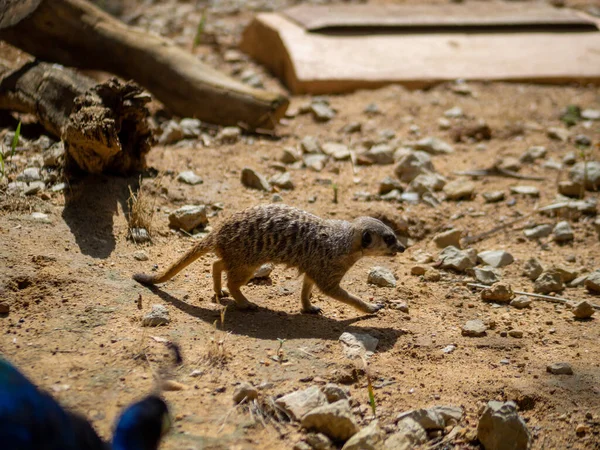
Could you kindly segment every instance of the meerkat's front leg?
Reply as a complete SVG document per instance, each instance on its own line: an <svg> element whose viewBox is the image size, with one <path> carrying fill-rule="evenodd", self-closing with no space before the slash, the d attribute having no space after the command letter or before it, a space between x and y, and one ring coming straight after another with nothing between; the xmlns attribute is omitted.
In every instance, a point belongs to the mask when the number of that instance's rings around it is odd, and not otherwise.
<svg viewBox="0 0 600 450"><path fill-rule="evenodd" d="M385 307L383 304L376 304L365 302L356 296L348 292L338 285L338 286L330 288L326 290L322 289L324 293L333 298L349 305L350 305L363 312L371 314L376 312Z"/></svg>
<svg viewBox="0 0 600 450"><path fill-rule="evenodd" d="M320 307L311 304L310 300L313 288L315 283L309 276L305 274L301 293L302 312L308 314L318 314L322 312Z"/></svg>

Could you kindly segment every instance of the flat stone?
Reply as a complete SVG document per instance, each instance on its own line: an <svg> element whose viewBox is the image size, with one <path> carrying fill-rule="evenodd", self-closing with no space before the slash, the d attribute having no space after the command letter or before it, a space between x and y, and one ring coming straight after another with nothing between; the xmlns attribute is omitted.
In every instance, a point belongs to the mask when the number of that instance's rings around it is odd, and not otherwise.
<svg viewBox="0 0 600 450"><path fill-rule="evenodd" d="M542 274L543 268L541 264L537 258L532 257L528 259L525 263L523 267L523 275L527 277L531 280L535 280Z"/></svg>
<svg viewBox="0 0 600 450"><path fill-rule="evenodd" d="M321 172L323 170L328 159L328 156L323 154L308 154L303 157L305 167L317 172Z"/></svg>
<svg viewBox="0 0 600 450"><path fill-rule="evenodd" d="M447 180L442 176L436 173L421 173L416 178L411 181L406 190L408 192L415 192L421 195L431 194L442 190L446 184Z"/></svg>
<svg viewBox="0 0 600 450"><path fill-rule="evenodd" d="M135 259L139 261L147 261L149 258L146 252L142 250L138 250L133 253L134 260Z"/></svg>
<svg viewBox="0 0 600 450"><path fill-rule="evenodd" d="M545 158L547 151L546 147L542 146L532 146L527 149L527 151L522 154L519 160L524 163L533 163L538 159Z"/></svg>
<svg viewBox="0 0 600 450"><path fill-rule="evenodd" d="M480 268L476 267L473 270L473 274L476 281L481 284L487 285L491 285L499 281L498 275L494 269L490 267L484 267Z"/></svg>
<svg viewBox="0 0 600 450"><path fill-rule="evenodd" d="M312 386L308 388L288 394L276 400L276 405L280 407L289 415L292 420L299 421L306 414L310 411L327 403L326 397L320 389L316 386Z"/></svg>
<svg viewBox="0 0 600 450"><path fill-rule="evenodd" d="M132 228L129 232L129 237L133 242L138 243L145 243L150 241L151 240L150 236L148 232L145 228Z"/></svg>
<svg viewBox="0 0 600 450"><path fill-rule="evenodd" d="M571 134L568 129L563 128L555 127L551 127L547 129L547 134L549 138L560 141L565 142L568 140Z"/></svg>
<svg viewBox="0 0 600 450"><path fill-rule="evenodd" d="M423 427L411 418L407 417L398 422L396 431L391 434L386 440L384 444L384 450L413 450L427 441L427 434Z"/></svg>
<svg viewBox="0 0 600 450"><path fill-rule="evenodd" d="M332 157L337 160L342 160L349 159L351 155L348 146L344 144L335 142L328 142L322 145L322 152L327 155Z"/></svg>
<svg viewBox="0 0 600 450"><path fill-rule="evenodd" d="M459 229L454 228L440 233L434 236L433 241L438 248L445 248L449 246L460 248L460 240L463 235L463 231Z"/></svg>
<svg viewBox="0 0 600 450"><path fill-rule="evenodd" d="M335 450L335 447L332 442L327 436L322 433L308 433L305 438L305 443L309 446L310 450Z"/></svg>
<svg viewBox="0 0 600 450"><path fill-rule="evenodd" d="M558 242L566 242L570 241L574 239L574 233L572 228L568 221L562 221L557 223L553 230L554 236L554 240Z"/></svg>
<svg viewBox="0 0 600 450"><path fill-rule="evenodd" d="M221 129L217 135L216 140L222 143L226 143L231 144L236 143L240 139L242 132L240 128L235 126L229 126Z"/></svg>
<svg viewBox="0 0 600 450"><path fill-rule="evenodd" d="M184 138L184 134L181 126L175 120L170 120L162 125L162 131L161 135L158 139L158 143L161 145L169 145L179 141Z"/></svg>
<svg viewBox="0 0 600 450"><path fill-rule="evenodd" d="M562 195L569 197L579 197L584 190L583 185L572 181L565 180L558 183L558 192Z"/></svg>
<svg viewBox="0 0 600 450"><path fill-rule="evenodd" d="M316 103L311 103L310 110L315 120L319 122L326 122L334 118L336 115L335 111L328 105L320 102Z"/></svg>
<svg viewBox="0 0 600 450"><path fill-rule="evenodd" d="M581 111L581 117L586 120L600 120L600 110L596 109L585 109Z"/></svg>
<svg viewBox="0 0 600 450"><path fill-rule="evenodd" d="M409 183L419 175L425 173L433 173L434 169L431 158L427 153L420 151L411 151L403 155L399 158L394 170L395 175L403 182Z"/></svg>
<svg viewBox="0 0 600 450"><path fill-rule="evenodd" d="M561 292L565 289L560 273L556 271L549 270L544 272L535 280L534 287L534 292L542 294L549 294L555 292Z"/></svg>
<svg viewBox="0 0 600 450"><path fill-rule="evenodd" d="M459 272L463 272L466 270L475 266L475 262L468 252L464 251L452 246L448 246L442 251L439 256L441 263L440 267L443 269L451 269Z"/></svg>
<svg viewBox="0 0 600 450"><path fill-rule="evenodd" d="M517 309L523 309L528 308L532 304L532 300L529 297L522 295L515 298L510 302L510 306L514 307Z"/></svg>
<svg viewBox="0 0 600 450"><path fill-rule="evenodd" d="M373 284L380 287L396 287L396 280L393 273L389 269L380 266L376 266L371 269L368 275L368 283Z"/></svg>
<svg viewBox="0 0 600 450"><path fill-rule="evenodd" d="M491 302L504 303L508 303L514 298L514 294L510 285L506 283L499 282L494 284L488 288L481 290L481 296L482 300Z"/></svg>
<svg viewBox="0 0 600 450"><path fill-rule="evenodd" d="M585 280L584 285L588 291L592 292L593 293L600 293L600 271L596 271L588 275Z"/></svg>
<svg viewBox="0 0 600 450"><path fill-rule="evenodd" d="M167 309L164 305L156 304L152 306L151 311L144 316L142 320L142 326L147 327L153 327L170 324L170 319L169 314Z"/></svg>
<svg viewBox="0 0 600 450"><path fill-rule="evenodd" d="M521 161L517 158L508 156L501 159L497 165L497 167L503 170L506 170L516 172L520 171L521 167Z"/></svg>
<svg viewBox="0 0 600 450"><path fill-rule="evenodd" d="M411 275L420 276L425 274L427 269L427 267L421 265L418 265L411 267Z"/></svg>
<svg viewBox="0 0 600 450"><path fill-rule="evenodd" d="M394 148L386 144L380 144L372 147L366 152L361 155L370 160L374 164L383 165L394 164Z"/></svg>
<svg viewBox="0 0 600 450"><path fill-rule="evenodd" d="M233 395L233 400L235 404L238 404L246 399L245 401L248 402L258 398L258 390L250 384L246 382L241 382L236 388Z"/></svg>
<svg viewBox="0 0 600 450"><path fill-rule="evenodd" d="M280 161L285 164L292 164L301 160L302 159L301 155L296 149L287 147L283 149L282 154L280 158Z"/></svg>
<svg viewBox="0 0 600 450"><path fill-rule="evenodd" d="M345 399L350 400L350 395L348 390L336 384L332 383L327 383L322 390L326 397L328 403L333 403L339 400Z"/></svg>
<svg viewBox="0 0 600 450"><path fill-rule="evenodd" d="M511 193L515 194L528 196L535 197L539 197L540 192L538 188L534 186L520 185L519 186L515 186L510 188Z"/></svg>
<svg viewBox="0 0 600 450"><path fill-rule="evenodd" d="M384 195L394 190L402 191L403 189L402 184L396 179L392 177L388 176L381 181L379 185L379 195Z"/></svg>
<svg viewBox="0 0 600 450"><path fill-rule="evenodd" d="M257 278L259 279L264 278L268 278L273 270L275 266L271 263L266 263L262 265L254 272L252 279L253 278Z"/></svg>
<svg viewBox="0 0 600 450"><path fill-rule="evenodd" d="M458 106L452 107L454 108L449 109L444 112L444 116L447 118L460 118L464 116L464 114L463 109Z"/></svg>
<svg viewBox="0 0 600 450"><path fill-rule="evenodd" d="M543 224L535 227L524 230L524 234L527 238L532 239L540 239L548 236L552 233L553 227L547 224Z"/></svg>
<svg viewBox="0 0 600 450"><path fill-rule="evenodd" d="M546 369L547 372L556 375L573 375L573 370L570 364L569 364L565 362L556 362L558 363L553 363L548 365Z"/></svg>
<svg viewBox="0 0 600 450"><path fill-rule="evenodd" d="M191 185L196 185L201 184L203 183L203 179L193 171L185 171L183 172L182 172L177 176L177 180L184 183Z"/></svg>
<svg viewBox="0 0 600 450"><path fill-rule="evenodd" d="M358 432L359 428L353 415L348 400L339 400L339 401L314 408L303 416L301 420L301 425L308 430L315 430L326 435L335 441L346 441Z"/></svg>
<svg viewBox="0 0 600 450"><path fill-rule="evenodd" d="M572 311L574 316L579 319L588 319L594 314L595 310L590 303L584 300L584 301L579 302L574 306Z"/></svg>
<svg viewBox="0 0 600 450"><path fill-rule="evenodd" d="M21 181L29 183L35 181L39 181L42 179L40 169L36 167L29 167L31 168L26 168L23 172L17 175L16 180Z"/></svg>
<svg viewBox="0 0 600 450"><path fill-rule="evenodd" d="M199 137L202 131L201 126L202 124L200 120L193 118L182 118L179 124L182 130L183 134L185 138L195 138Z"/></svg>
<svg viewBox="0 0 600 450"><path fill-rule="evenodd" d="M473 319L475 320L470 320L465 323L462 328L461 333L463 336L470 337L481 337L486 335L487 326L479 319Z"/></svg>
<svg viewBox="0 0 600 450"><path fill-rule="evenodd" d="M575 136L574 141L576 145L587 147L591 146L592 142L592 141L587 135L581 134L579 134Z"/></svg>
<svg viewBox="0 0 600 450"><path fill-rule="evenodd" d="M587 190L594 191L600 190L600 161L592 160L593 161L581 162L574 165L569 172L569 176L570 180L581 185L585 183L585 187Z"/></svg>
<svg viewBox="0 0 600 450"><path fill-rule="evenodd" d="M504 200L505 199L505 195L504 191L489 191L491 192L486 192L481 195L484 199L486 203L496 203Z"/></svg>
<svg viewBox="0 0 600 450"><path fill-rule="evenodd" d="M374 420L366 427L362 429L355 434L346 442L342 448L342 450L381 450L385 437L385 433L379 426L378 420Z"/></svg>
<svg viewBox="0 0 600 450"><path fill-rule="evenodd" d="M271 184L281 189L290 190L294 190L294 184L291 178L291 174L288 172L282 172L284 173L277 174L271 178L270 183Z"/></svg>
<svg viewBox="0 0 600 450"><path fill-rule="evenodd" d="M270 192L272 188L266 178L251 168L244 167L241 173L241 183L245 186L252 189L260 190Z"/></svg>
<svg viewBox="0 0 600 450"><path fill-rule="evenodd" d="M33 195L45 189L45 183L42 181L34 181L27 183L27 184L23 191L24 195L29 196L29 195Z"/></svg>
<svg viewBox="0 0 600 450"><path fill-rule="evenodd" d="M0 314L8 314L10 311L10 306L8 303L4 302L0 302Z"/></svg>
<svg viewBox="0 0 600 450"><path fill-rule="evenodd" d="M443 154L448 154L454 151L453 147L449 144L442 140L434 137L427 137L420 140L415 143L415 147L417 150L421 150L434 155Z"/></svg>
<svg viewBox="0 0 600 450"><path fill-rule="evenodd" d="M43 213L39 212L33 212L30 217L33 221L43 223L48 223L46 224L52 223L50 219L48 214Z"/></svg>
<svg viewBox="0 0 600 450"><path fill-rule="evenodd" d="M556 271L560 274L561 278L564 283L569 283L575 279L579 274L578 270L567 266L558 265L560 266L551 266L550 270Z"/></svg>
<svg viewBox="0 0 600 450"><path fill-rule="evenodd" d="M522 338L524 334L523 331L515 329L511 330L508 333L509 336L515 338Z"/></svg>
<svg viewBox="0 0 600 450"><path fill-rule="evenodd" d="M300 143L301 150L305 153L310 154L314 154L321 153L322 151L318 138L311 136L305 136Z"/></svg>
<svg viewBox="0 0 600 450"><path fill-rule="evenodd" d="M478 259L484 263L488 265L493 267L498 268L504 267L514 262L513 256L509 253L503 250L490 250L478 253Z"/></svg>
<svg viewBox="0 0 600 450"><path fill-rule="evenodd" d="M49 148L43 152L43 165L46 167L59 167L62 163L64 159L65 153L64 143L61 141L54 144Z"/></svg>
<svg viewBox="0 0 600 450"><path fill-rule="evenodd" d="M486 450L528 450L531 439L531 435L524 421L518 414L515 402L508 402L490 401L485 408L479 420L477 431L477 437Z"/></svg>
<svg viewBox="0 0 600 450"><path fill-rule="evenodd" d="M205 205L185 205L169 214L169 226L176 229L180 229L185 231L190 232L196 228L204 226L208 224L208 219Z"/></svg>
<svg viewBox="0 0 600 450"><path fill-rule="evenodd" d="M460 178L449 182L444 186L443 190L446 194L447 200L455 201L462 200L470 200L474 195L475 190L476 186L473 182L467 179Z"/></svg>
<svg viewBox="0 0 600 450"><path fill-rule="evenodd" d="M350 358L358 356L371 356L375 351L379 340L371 335L365 333L351 332L344 332L339 338L339 340L342 345L343 351L346 356Z"/></svg>

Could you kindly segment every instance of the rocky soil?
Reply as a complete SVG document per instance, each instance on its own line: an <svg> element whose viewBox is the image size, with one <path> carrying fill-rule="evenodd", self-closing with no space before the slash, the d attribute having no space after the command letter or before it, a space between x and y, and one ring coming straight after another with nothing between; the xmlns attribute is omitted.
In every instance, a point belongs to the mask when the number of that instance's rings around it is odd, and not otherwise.
<svg viewBox="0 0 600 450"><path fill-rule="evenodd" d="M65 150L27 116L3 117L0 135L5 153L10 148L18 119L23 121L21 137L0 184L0 351L38 384L51 392L65 405L84 413L103 436L108 436L120 408L160 385L173 411L174 425L162 448L185 449L470 448L502 449L508 435L521 448L600 448L600 216L600 93L597 87L465 82L458 81L414 92L397 86L331 97L295 97L275 136L250 135L235 127L221 129L190 118L171 117L159 104L151 104L158 143L148 156L149 169L141 178L77 177L66 180L60 170ZM314 303L324 310L321 316L299 314L301 281L293 269L265 267L244 290L260 309L239 312L228 298L220 305L212 302L211 254L163 285L149 290L130 279L134 272L162 269L233 212L257 203L284 202L324 217L347 219L369 214L389 223L409 249L393 258L362 259L342 282L354 294L387 305L378 315L365 316L316 292ZM203 38L194 51L198 57L247 83L272 89L284 89L276 80L234 48L241 31L255 11L285 7L285 2L258 1L245 3L216 1L207 6ZM203 12L192 1L103 2L129 22L173 38L190 49ZM129 226L131 190L137 194L143 211L152 216L151 227ZM179 344L184 363L175 366L168 342ZM594 8L594 1L565 1L569 7Z"/></svg>

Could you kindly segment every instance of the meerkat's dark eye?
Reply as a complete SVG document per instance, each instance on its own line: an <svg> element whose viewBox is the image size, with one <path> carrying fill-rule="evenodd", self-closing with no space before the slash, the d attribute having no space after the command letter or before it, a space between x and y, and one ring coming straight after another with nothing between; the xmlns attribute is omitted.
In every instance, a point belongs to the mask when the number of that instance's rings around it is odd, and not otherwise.
<svg viewBox="0 0 600 450"><path fill-rule="evenodd" d="M371 245L372 241L372 237L370 232L368 231L364 231L362 235L362 247L365 248L369 247Z"/></svg>
<svg viewBox="0 0 600 450"><path fill-rule="evenodd" d="M386 245L391 246L395 244L396 243L396 239L395 236L391 235L385 235L383 239Z"/></svg>

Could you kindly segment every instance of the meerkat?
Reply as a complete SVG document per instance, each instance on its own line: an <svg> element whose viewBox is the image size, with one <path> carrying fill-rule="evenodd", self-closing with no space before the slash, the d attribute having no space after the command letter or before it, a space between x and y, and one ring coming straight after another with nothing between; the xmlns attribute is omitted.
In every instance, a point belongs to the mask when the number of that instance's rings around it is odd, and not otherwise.
<svg viewBox="0 0 600 450"><path fill-rule="evenodd" d="M268 262L298 268L300 274L304 275L301 296L302 313L321 313L321 308L311 304L311 293L315 285L326 295L366 313L375 313L385 305L365 302L341 287L340 282L349 269L363 256L392 256L405 250L390 227L373 217L360 217L352 221L324 219L296 208L284 205L269 204L255 206L233 214L217 228L196 244L178 260L161 273L153 275L140 273L134 275L133 279L145 285L152 285L166 282L205 253L213 252L219 259L214 262L212 271L215 300L228 295L222 288L222 272L227 272L227 288L239 309L257 308L240 290L251 278L257 268Z"/></svg>

